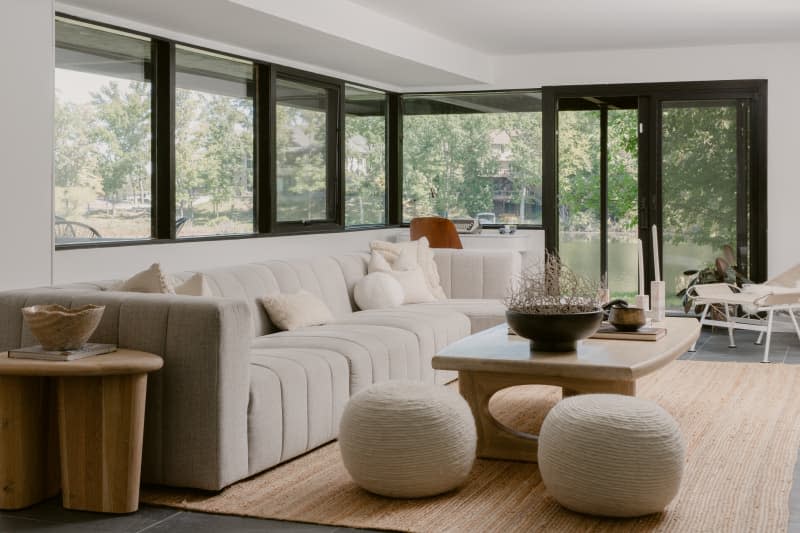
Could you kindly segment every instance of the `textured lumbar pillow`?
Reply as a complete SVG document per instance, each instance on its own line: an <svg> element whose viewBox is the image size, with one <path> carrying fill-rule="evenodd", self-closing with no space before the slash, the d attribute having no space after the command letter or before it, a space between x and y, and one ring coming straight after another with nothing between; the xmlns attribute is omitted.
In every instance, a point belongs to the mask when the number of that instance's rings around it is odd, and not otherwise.
<svg viewBox="0 0 800 533"><path fill-rule="evenodd" d="M334 320L332 313L326 304L317 296L302 289L295 293L281 294L262 298L262 302L271 320L277 328L289 331L309 326L321 325Z"/></svg>
<svg viewBox="0 0 800 533"><path fill-rule="evenodd" d="M134 275L114 288L115 290L132 292L155 293L166 293L171 294L175 292L171 284L162 271L159 263L154 263L149 268Z"/></svg>
<svg viewBox="0 0 800 533"><path fill-rule="evenodd" d="M363 310L372 309L378 309L396 307L404 303L404 291L402 285L390 273L384 272L374 272L362 278L354 287L354 298L359 308Z"/></svg>
<svg viewBox="0 0 800 533"><path fill-rule="evenodd" d="M205 277L202 273L196 273L183 282L173 283L175 293L180 295L199 296L211 296L212 292Z"/></svg>
<svg viewBox="0 0 800 533"><path fill-rule="evenodd" d="M400 243L396 243L385 241L373 241L369 244L371 250L380 254L394 268L394 263L400 258L401 254L405 249L409 249L409 253L413 256L422 271L430 292L436 299L443 300L447 298L441 286L441 282L434 258L434 253L430 248L429 243L426 237L423 237L418 240Z"/></svg>

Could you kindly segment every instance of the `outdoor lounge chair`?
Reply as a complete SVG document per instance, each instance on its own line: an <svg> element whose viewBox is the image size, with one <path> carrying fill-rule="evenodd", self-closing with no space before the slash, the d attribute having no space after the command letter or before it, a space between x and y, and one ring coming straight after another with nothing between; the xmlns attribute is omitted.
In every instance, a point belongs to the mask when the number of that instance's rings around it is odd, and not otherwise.
<svg viewBox="0 0 800 533"><path fill-rule="evenodd" d="M761 332L755 344L760 344L766 335L762 362L768 363L774 314L780 312L787 312L791 319L795 330L800 340L800 330L794 311L800 307L800 263L790 269L763 283L746 286L742 289L734 285L726 283L703 284L690 287L686 294L693 299L694 304L703 305L700 321L701 325L723 326L728 329L730 347L736 347L733 330L741 329ZM714 308L724 316L726 320L719 320L708 314ZM738 316L735 309L741 305L744 316ZM696 350L693 345L690 351ZM766 312L766 318L761 317Z"/></svg>

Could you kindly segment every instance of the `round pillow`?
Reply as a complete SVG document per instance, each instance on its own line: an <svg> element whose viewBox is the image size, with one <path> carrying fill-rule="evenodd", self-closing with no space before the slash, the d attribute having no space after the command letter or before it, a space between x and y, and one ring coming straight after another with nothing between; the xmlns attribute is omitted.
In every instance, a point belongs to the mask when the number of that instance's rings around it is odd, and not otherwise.
<svg viewBox="0 0 800 533"><path fill-rule="evenodd" d="M445 387L408 381L389 381L371 386L353 396L345 407L340 426L339 446L344 464L356 484L371 492L388 497L413 498L436 495L456 488L467 479L476 456L477 438L475 423L469 405L458 393Z"/></svg>
<svg viewBox="0 0 800 533"><path fill-rule="evenodd" d="M392 275L382 272L374 272L364 277L357 282L354 288L354 299L359 308L363 310L388 308L400 306L404 300L404 293L402 285Z"/></svg>
<svg viewBox="0 0 800 533"><path fill-rule="evenodd" d="M577 512L600 516L631 517L663 511L678 492L684 467L685 445L677 423L667 412L655 403L627 396L608 394L590 394L571 397L560 401L547 415L540 430L538 445L538 463L544 484L550 494L563 506Z"/></svg>

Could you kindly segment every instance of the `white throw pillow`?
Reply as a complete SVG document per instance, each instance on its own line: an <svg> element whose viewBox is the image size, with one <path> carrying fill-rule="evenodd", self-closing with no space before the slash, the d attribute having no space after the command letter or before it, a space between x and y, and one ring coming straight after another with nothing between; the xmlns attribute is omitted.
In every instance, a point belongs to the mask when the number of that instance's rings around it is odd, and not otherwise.
<svg viewBox="0 0 800 533"><path fill-rule="evenodd" d="M383 255L373 250L370 260L368 264L368 273L383 272L391 272L392 268Z"/></svg>
<svg viewBox="0 0 800 533"><path fill-rule="evenodd" d="M434 302L436 299L429 289L424 275L421 269L417 268L416 269L403 271L395 270L391 272L391 276L401 284L404 295L403 304Z"/></svg>
<svg viewBox="0 0 800 533"><path fill-rule="evenodd" d="M279 329L289 331L309 326L321 325L334 320L332 313L326 304L317 296L302 289L295 293L280 294L262 298L262 302L273 324Z"/></svg>
<svg viewBox="0 0 800 533"><path fill-rule="evenodd" d="M359 308L363 310L390 308L400 306L404 301L404 291L402 286L398 280L391 274L386 272L374 272L362 278L358 281L354 288L354 299Z"/></svg>
<svg viewBox="0 0 800 533"><path fill-rule="evenodd" d="M180 295L199 296L212 296L212 292L205 277L202 273L196 273L184 282L173 282L175 293Z"/></svg>
<svg viewBox="0 0 800 533"><path fill-rule="evenodd" d="M119 291L151 293L162 293L173 294L175 291L168 279L162 271L159 263L154 263L147 269L136 274L113 288Z"/></svg>
<svg viewBox="0 0 800 533"><path fill-rule="evenodd" d="M374 252L380 253L387 261L391 266L398 259L404 249L411 249L409 253L416 257L416 261L422 271L430 292L434 295L435 299L442 300L447 298L441 286L441 282L437 267L434 258L434 252L430 248L428 239L423 237L418 240L399 243L395 243L386 241L372 241L369 248Z"/></svg>

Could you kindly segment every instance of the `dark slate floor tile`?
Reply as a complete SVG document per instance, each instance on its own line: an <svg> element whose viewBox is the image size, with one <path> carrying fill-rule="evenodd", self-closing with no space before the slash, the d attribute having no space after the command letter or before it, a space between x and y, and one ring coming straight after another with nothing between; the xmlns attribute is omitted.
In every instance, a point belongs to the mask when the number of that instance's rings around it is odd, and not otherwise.
<svg viewBox="0 0 800 533"><path fill-rule="evenodd" d="M261 533L265 532L284 533L331 533L339 527L273 520L189 512L183 512L147 529L145 533L215 533L223 531L227 533Z"/></svg>
<svg viewBox="0 0 800 533"><path fill-rule="evenodd" d="M62 507L60 498L54 498L20 511L3 511L0 516L18 519L33 519L49 523L46 531L72 531L136 533L160 522L178 513L178 510L148 506L142 506L138 512L129 514L119 515L67 510ZM59 527L53 525L58 523Z"/></svg>

